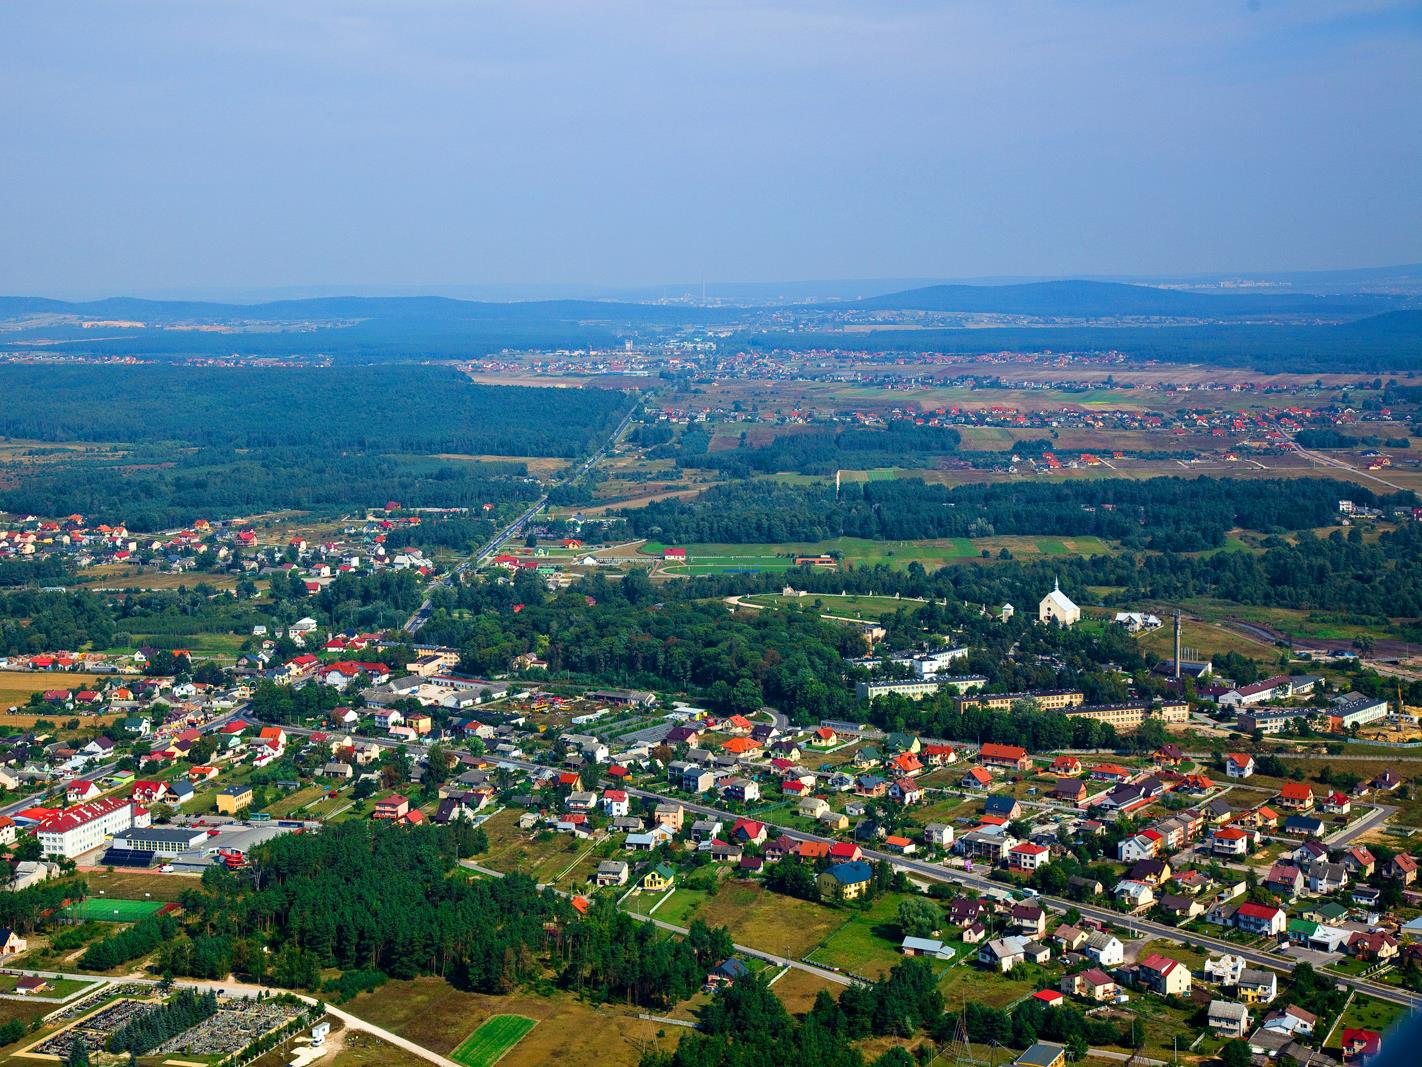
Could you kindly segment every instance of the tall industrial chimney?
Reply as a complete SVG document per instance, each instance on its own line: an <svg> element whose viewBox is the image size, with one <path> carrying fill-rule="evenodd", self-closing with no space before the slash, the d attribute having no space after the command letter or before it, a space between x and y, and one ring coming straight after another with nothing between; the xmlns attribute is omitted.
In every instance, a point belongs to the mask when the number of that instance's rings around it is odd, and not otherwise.
<svg viewBox="0 0 1422 1067"><path fill-rule="evenodd" d="M1181 678L1181 612L1177 609L1174 614L1174 676L1177 681Z"/></svg>

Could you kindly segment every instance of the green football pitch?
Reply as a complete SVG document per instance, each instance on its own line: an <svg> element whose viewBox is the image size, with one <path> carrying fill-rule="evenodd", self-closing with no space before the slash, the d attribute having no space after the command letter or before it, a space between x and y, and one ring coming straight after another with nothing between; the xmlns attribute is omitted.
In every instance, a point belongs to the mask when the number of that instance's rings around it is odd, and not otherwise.
<svg viewBox="0 0 1422 1067"><path fill-rule="evenodd" d="M68 916L82 920L122 922L136 922L154 914L165 906L165 901L116 899L103 897L93 897L70 905L65 911Z"/></svg>
<svg viewBox="0 0 1422 1067"><path fill-rule="evenodd" d="M536 1024L536 1020L513 1014L495 1015L485 1021L450 1054L451 1058L466 1067L491 1067L516 1045Z"/></svg>

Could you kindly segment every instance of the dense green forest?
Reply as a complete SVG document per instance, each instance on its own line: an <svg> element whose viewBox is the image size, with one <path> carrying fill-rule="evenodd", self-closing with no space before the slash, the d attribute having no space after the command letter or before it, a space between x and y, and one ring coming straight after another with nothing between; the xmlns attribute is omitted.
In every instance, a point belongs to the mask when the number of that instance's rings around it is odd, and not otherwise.
<svg viewBox="0 0 1422 1067"><path fill-rule="evenodd" d="M449 367L393 364L344 368L0 365L0 435L50 441L121 442L133 447L44 457L44 462L12 466L0 492L0 510L47 515L80 512L94 521L123 522L136 531L170 528L193 520L289 509L330 514L397 501L409 507L466 507L533 500L542 492L521 462L438 460L436 454L577 457L597 447L613 429L630 401L613 391L481 386ZM471 525L442 531L461 548L475 528Z"/></svg>
<svg viewBox="0 0 1422 1067"><path fill-rule="evenodd" d="M848 986L837 999L827 991L819 992L810 1011L801 1020L790 1015L760 976L752 976L721 992L701 1014L699 1031L684 1034L674 1052L650 1052L642 1058L642 1067L780 1067L784 1064L813 1064L831 1067L863 1067L864 1056L851 1042L871 1037L910 1037L923 1034L939 1047L955 1040L960 1014L974 1047L1025 1049L1040 1039L1061 1042L1080 1060L1091 1047L1137 1048L1143 1043L1144 1029L1137 1023L1090 1016L1074 1005L1051 1007L1029 998L1008 1011L972 1002L959 1006L945 1004L926 961L910 959L895 966L888 975L871 984ZM920 1060L895 1045L873 1061L874 1067L911 1067Z"/></svg>
<svg viewBox="0 0 1422 1067"><path fill-rule="evenodd" d="M718 706L750 711L767 702L795 710L847 708L850 699L842 657L862 650L862 641L850 631L806 613L768 612L761 617L737 618L716 603L663 599L666 590L654 587L643 571L636 571L616 583L598 575L553 595L537 579L522 577L512 585L483 580L435 594L436 611L421 633L422 639L461 648L463 667L476 675L504 671L513 657L532 648L540 648L552 671L613 683L705 691Z"/></svg>
<svg viewBox="0 0 1422 1067"><path fill-rule="evenodd" d="M905 479L846 484L837 491L832 485L791 485L762 481L717 486L690 500L668 499L618 513L637 536L674 543L772 543L822 540L845 536L890 540L1022 534L1101 537L1131 547L1181 552L1222 546L1228 530L1238 527L1268 532L1310 529L1334 521L1337 514L1338 482L1326 479L1266 480L1157 478L971 485L953 488ZM1382 506L1414 503L1412 493L1380 498L1364 488L1348 492L1360 502Z"/></svg>
<svg viewBox="0 0 1422 1067"><path fill-rule="evenodd" d="M219 979L229 973L282 986L313 989L323 985L322 969L339 968L351 981L326 979L325 986L348 993L376 987L386 978L439 975L461 988L493 994L510 992L523 982L551 971L559 984L596 1000L615 999L663 1010L698 991L708 971L733 951L728 933L697 921L685 938L671 938L652 924L640 923L605 900L580 916L566 898L518 873L499 879L470 880L460 876L455 863L487 847L484 831L459 821L448 826L397 827L369 821L327 825L320 834L287 834L258 849L248 872L209 867L199 888L183 894L184 918L147 920L90 946L85 966L113 966L157 949L156 970L170 974ZM562 933L550 938L548 924L556 924Z"/></svg>
<svg viewBox="0 0 1422 1067"><path fill-rule="evenodd" d="M131 366L85 365L45 366L0 364L0 391L7 399L0 413L0 435L47 441L126 442L173 442L230 449L292 447L326 452L451 453L574 457L584 453L609 434L629 404L624 394L594 389L570 390L477 385L452 367L410 364L339 367L196 367L159 364Z"/></svg>
<svg viewBox="0 0 1422 1067"><path fill-rule="evenodd" d="M203 875L202 888L185 894L182 931L162 944L158 968L177 974L219 978L229 971L286 986L315 988L322 968L378 969L394 978L437 973L477 989L506 991L530 975L544 939L543 921L565 916L569 905L550 892L537 890L529 879L519 877L473 882L449 876L457 860L484 847L483 833L465 823L409 828L354 822L327 826L320 835L284 835L258 850L250 876L212 867Z"/></svg>
<svg viewBox="0 0 1422 1067"><path fill-rule="evenodd" d="M426 457L372 454L331 455L298 447L264 448L235 453L225 447L175 451L149 446L127 455L85 457L15 470L18 482L0 489L0 510L45 515L82 514L94 522L124 523L134 531L156 531L188 524L198 517L215 518L292 509L332 515L396 501L407 507L478 507L484 503L527 502L541 493L522 464L441 461Z"/></svg>

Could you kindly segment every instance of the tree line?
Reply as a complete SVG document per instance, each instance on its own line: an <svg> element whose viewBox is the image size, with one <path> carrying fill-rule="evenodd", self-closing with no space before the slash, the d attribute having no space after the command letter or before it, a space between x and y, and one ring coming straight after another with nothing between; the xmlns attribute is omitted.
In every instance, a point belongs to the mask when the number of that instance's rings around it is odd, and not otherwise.
<svg viewBox="0 0 1422 1067"><path fill-rule="evenodd" d="M1146 480L1117 479L946 486L905 479L833 485L787 485L766 480L719 485L689 500L669 499L618 512L636 536L673 543L754 543L811 542L847 536L879 540L896 540L1024 534L1099 537L1128 547L1180 552L1220 547L1232 528L1282 532L1315 528L1337 518L1338 482L1326 479L1258 480L1159 477ZM1357 502L1384 507L1415 504L1413 493L1380 497L1366 490L1349 491Z"/></svg>

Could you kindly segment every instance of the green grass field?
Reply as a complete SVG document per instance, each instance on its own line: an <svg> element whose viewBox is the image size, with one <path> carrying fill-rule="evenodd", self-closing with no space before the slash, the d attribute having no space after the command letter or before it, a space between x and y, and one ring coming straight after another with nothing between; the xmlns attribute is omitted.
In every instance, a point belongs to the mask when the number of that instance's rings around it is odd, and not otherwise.
<svg viewBox="0 0 1422 1067"><path fill-rule="evenodd" d="M747 603L768 606L811 607L818 603L822 614L850 618L877 619L895 614L898 610L915 611L925 606L922 601L860 595L841 596L814 594L801 597L786 597L780 594L755 594L742 599Z"/></svg>
<svg viewBox="0 0 1422 1067"><path fill-rule="evenodd" d="M521 1015L501 1014L488 1019L454 1049L449 1057L467 1067L492 1067L534 1028L536 1020Z"/></svg>
<svg viewBox="0 0 1422 1067"><path fill-rule="evenodd" d="M165 906L165 902L160 900L134 900L104 897L92 897L70 905L65 912L76 919L117 922L136 922L154 914Z"/></svg>
<svg viewBox="0 0 1422 1067"><path fill-rule="evenodd" d="M1060 537L1018 535L977 538L950 538L923 540L881 541L848 537L816 542L733 544L687 544L687 563L664 563L661 570L667 574L698 575L754 571L777 572L792 568L794 556L837 553L845 563L880 564L903 568L916 561L929 569L956 563L982 560L984 550L993 561L1004 548L1015 558L1024 559L1073 555L1098 555L1112 551L1111 545L1097 537ZM639 550L646 556L660 557L664 545L650 541Z"/></svg>

